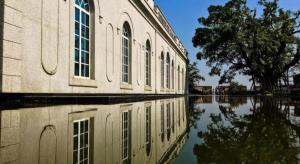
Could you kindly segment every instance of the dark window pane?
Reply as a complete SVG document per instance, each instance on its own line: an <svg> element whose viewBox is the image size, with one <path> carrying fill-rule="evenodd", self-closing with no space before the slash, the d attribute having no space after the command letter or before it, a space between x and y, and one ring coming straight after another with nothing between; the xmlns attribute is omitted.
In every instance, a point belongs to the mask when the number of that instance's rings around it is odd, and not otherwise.
<svg viewBox="0 0 300 164"><path fill-rule="evenodd" d="M75 48L79 48L79 36L75 35Z"/></svg>
<svg viewBox="0 0 300 164"><path fill-rule="evenodd" d="M89 66L86 66L85 69L85 76L88 77L89 77Z"/></svg>
<svg viewBox="0 0 300 164"><path fill-rule="evenodd" d="M81 62L84 63L85 63L85 56L86 56L84 51L81 51Z"/></svg>
<svg viewBox="0 0 300 164"><path fill-rule="evenodd" d="M78 134L78 122L76 122L72 125L74 125L73 129L74 133L73 132L74 135Z"/></svg>
<svg viewBox="0 0 300 164"><path fill-rule="evenodd" d="M80 5L81 0L77 0L74 2L78 5Z"/></svg>
<svg viewBox="0 0 300 164"><path fill-rule="evenodd" d="M83 149L80 149L80 160L82 160L83 159L84 151Z"/></svg>
<svg viewBox="0 0 300 164"><path fill-rule="evenodd" d="M80 133L83 133L84 129L84 122L80 122Z"/></svg>
<svg viewBox="0 0 300 164"><path fill-rule="evenodd" d="M75 8L75 20L79 22L80 20L80 10L77 8Z"/></svg>
<svg viewBox="0 0 300 164"><path fill-rule="evenodd" d="M84 141L86 145L84 146L88 146L89 138L88 133L86 133L85 132Z"/></svg>
<svg viewBox="0 0 300 164"><path fill-rule="evenodd" d="M77 63L75 63L75 76L79 76L79 64Z"/></svg>
<svg viewBox="0 0 300 164"><path fill-rule="evenodd" d="M77 49L75 49L75 62L79 62L79 50ZM77 122L77 124L78 124L78 123Z"/></svg>
<svg viewBox="0 0 300 164"><path fill-rule="evenodd" d="M88 148L85 148L84 151L84 158L88 158Z"/></svg>
<svg viewBox="0 0 300 164"><path fill-rule="evenodd" d="M84 12L81 12L81 23L84 24L85 24L86 20L85 14L86 15Z"/></svg>
<svg viewBox="0 0 300 164"><path fill-rule="evenodd" d="M79 23L77 22L75 22L75 34L79 35L80 27Z"/></svg>
<svg viewBox="0 0 300 164"><path fill-rule="evenodd" d="M89 124L88 125L88 120L86 120L85 123L85 132L88 132L88 128Z"/></svg>
<svg viewBox="0 0 300 164"><path fill-rule="evenodd" d="M84 134L81 134L80 137L80 148L83 148L84 144L83 146L84 142L83 144L84 140Z"/></svg>
<svg viewBox="0 0 300 164"><path fill-rule="evenodd" d="M89 64L89 55L90 54L86 53L86 64Z"/></svg>
<svg viewBox="0 0 300 164"><path fill-rule="evenodd" d="M73 142L73 150L78 150L78 137L74 137Z"/></svg>
<svg viewBox="0 0 300 164"><path fill-rule="evenodd" d="M78 151L74 151L73 154L73 162L74 164L78 162Z"/></svg>
<svg viewBox="0 0 300 164"><path fill-rule="evenodd" d="M84 66L85 68L84 64L81 64L81 68L80 73L81 71L81 76L85 77L84 74Z"/></svg>

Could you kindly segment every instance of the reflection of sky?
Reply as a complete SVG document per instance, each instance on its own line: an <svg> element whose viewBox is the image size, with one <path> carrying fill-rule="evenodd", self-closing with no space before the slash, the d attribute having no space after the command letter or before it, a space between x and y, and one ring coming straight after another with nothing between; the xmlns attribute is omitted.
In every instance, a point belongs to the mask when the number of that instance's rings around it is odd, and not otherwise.
<svg viewBox="0 0 300 164"><path fill-rule="evenodd" d="M168 0L155 0L155 1L163 11L168 20L171 24L176 33L181 40L184 45L187 49L189 53L189 57L193 63L196 59L195 54L197 53L197 49L194 48L191 41L194 34L195 29L198 27L198 23L197 19L202 16L207 16L208 14L207 9L210 5L215 4L213 5L220 4L224 4L228 0L176 0L172 1ZM210 77L207 73L211 70L205 65L205 61L199 61L199 67L202 73L206 77L206 81L201 83L204 85L214 85L214 86L218 85L218 77ZM280 6L286 9L294 10L300 9L300 4L299 0L280 0ZM235 79L249 87L252 85L248 81L249 77L239 76ZM258 0L248 0L250 6L255 8Z"/></svg>

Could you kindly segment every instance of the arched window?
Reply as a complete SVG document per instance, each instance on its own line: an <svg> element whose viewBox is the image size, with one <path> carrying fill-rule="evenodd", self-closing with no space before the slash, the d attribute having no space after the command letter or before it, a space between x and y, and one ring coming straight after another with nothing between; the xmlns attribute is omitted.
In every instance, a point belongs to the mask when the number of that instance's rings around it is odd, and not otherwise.
<svg viewBox="0 0 300 164"><path fill-rule="evenodd" d="M178 73L177 79L178 77L178 91L180 91L180 66L178 66L178 70L177 73L178 71L177 75Z"/></svg>
<svg viewBox="0 0 300 164"><path fill-rule="evenodd" d="M161 88L164 88L164 54L165 53L161 52Z"/></svg>
<svg viewBox="0 0 300 164"><path fill-rule="evenodd" d="M151 151L151 106L147 106L149 107L146 107L146 113L145 111L146 117L145 115L146 122L145 127L146 125L145 129L146 127L146 141L145 139L146 143L146 150L147 156L149 156Z"/></svg>
<svg viewBox="0 0 300 164"><path fill-rule="evenodd" d="M146 47L145 62L145 76L146 84L147 86L151 86L151 47L150 42L148 39L146 42Z"/></svg>
<svg viewBox="0 0 300 164"><path fill-rule="evenodd" d="M130 26L128 22L126 22L123 24L122 39L122 82L125 83L130 84L131 82L131 31Z"/></svg>
<svg viewBox="0 0 300 164"><path fill-rule="evenodd" d="M174 62L172 59L172 69L171 67L172 72L171 77L172 85L172 89L174 89L175 83L175 71L174 66Z"/></svg>
<svg viewBox="0 0 300 164"><path fill-rule="evenodd" d="M182 90L185 91L185 73L183 68L182 71Z"/></svg>
<svg viewBox="0 0 300 164"><path fill-rule="evenodd" d="M90 51L91 51L90 32L91 32L90 25L91 20L90 15L91 15L90 11L90 7L89 0L76 0L75 3L75 33L74 40L75 44L74 65L74 75L77 77L90 78L90 71L91 67L90 60L91 62Z"/></svg>
<svg viewBox="0 0 300 164"><path fill-rule="evenodd" d="M167 88L170 88L170 57L169 53L167 53L166 66L166 74L167 78L166 76L167 80L166 78L167 85Z"/></svg>

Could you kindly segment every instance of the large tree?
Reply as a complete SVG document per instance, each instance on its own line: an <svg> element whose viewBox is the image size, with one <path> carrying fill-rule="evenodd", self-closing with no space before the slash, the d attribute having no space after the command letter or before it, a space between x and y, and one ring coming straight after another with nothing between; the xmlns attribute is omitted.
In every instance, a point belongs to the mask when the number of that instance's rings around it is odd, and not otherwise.
<svg viewBox="0 0 300 164"><path fill-rule="evenodd" d="M196 32L193 41L194 46L199 48L198 59L207 59L207 65L211 67L210 75L216 75L221 76L219 83L230 82L237 73L250 76L252 80L260 84L263 91L273 91L277 86L279 80L283 78L288 70L299 62L300 56L300 40L297 34L300 33L300 11L294 12L280 8L278 4L278 0L266 1L268 0L259 0L257 4L263 8L260 15L256 9L251 9L247 4L247 0L229 0L225 5L211 6L208 9L209 15L207 18L203 17L199 18L200 27L196 29Z"/></svg>
<svg viewBox="0 0 300 164"><path fill-rule="evenodd" d="M195 62L194 61L191 65L189 62L188 67L187 73L188 75L188 80L189 84L188 82L189 91L192 92L194 91L194 87L201 81L205 81L205 78L200 74L200 70L198 68L198 64Z"/></svg>

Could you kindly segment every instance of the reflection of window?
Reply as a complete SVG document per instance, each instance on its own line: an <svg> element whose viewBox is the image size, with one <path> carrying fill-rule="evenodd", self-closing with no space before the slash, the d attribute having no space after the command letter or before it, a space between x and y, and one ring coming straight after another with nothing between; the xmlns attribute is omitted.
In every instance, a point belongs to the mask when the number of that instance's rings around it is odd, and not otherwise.
<svg viewBox="0 0 300 164"><path fill-rule="evenodd" d="M148 39L146 42L146 47L145 62L145 70L146 84L147 86L151 86L151 47L150 42Z"/></svg>
<svg viewBox="0 0 300 164"><path fill-rule="evenodd" d="M83 120L78 120L73 122L73 162L74 164L79 163L89 163L90 159L89 160L90 147L90 143L89 139L90 135L90 120L88 119L81 119Z"/></svg>
<svg viewBox="0 0 300 164"><path fill-rule="evenodd" d="M74 60L75 62L74 75L78 77L90 78L90 7L88 1L89 0L76 0L75 3L75 37L74 35L75 43Z"/></svg>
<svg viewBox="0 0 300 164"><path fill-rule="evenodd" d="M131 73L131 32L130 27L128 23L129 22L125 22L123 26L122 41L122 82L125 83L130 83Z"/></svg>
<svg viewBox="0 0 300 164"><path fill-rule="evenodd" d="M163 143L164 139L164 129L165 131L164 126L164 105L162 102L161 107L161 140Z"/></svg>
<svg viewBox="0 0 300 164"><path fill-rule="evenodd" d="M170 138L171 129L171 125L169 124L171 124L170 113L170 103L168 103L167 106L167 140L171 139Z"/></svg>
<svg viewBox="0 0 300 164"><path fill-rule="evenodd" d="M178 113L178 120L179 124L178 122L180 128L180 123L181 119L180 116L181 118L180 114L181 110L180 112L180 100L178 100L178 109L177 107Z"/></svg>
<svg viewBox="0 0 300 164"><path fill-rule="evenodd" d="M147 156L149 156L151 149L151 106L147 106L149 107L146 107L146 126L145 124L146 128L146 150Z"/></svg>
<svg viewBox="0 0 300 164"><path fill-rule="evenodd" d="M164 55L162 51L161 54L161 88L164 88Z"/></svg>
<svg viewBox="0 0 300 164"><path fill-rule="evenodd" d="M175 124L174 126L175 122L175 120L174 116L175 118L174 109L175 111L174 105L175 105L173 101L172 104L172 131L174 134L174 130L175 126L174 128Z"/></svg>
<svg viewBox="0 0 300 164"><path fill-rule="evenodd" d="M130 159L131 155L131 125L130 112L128 111L122 113L122 162L123 164L127 164L131 163Z"/></svg>

